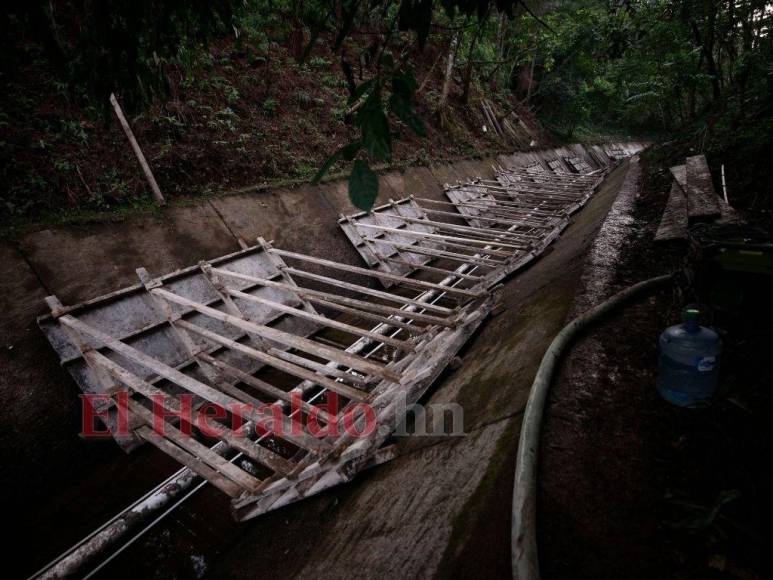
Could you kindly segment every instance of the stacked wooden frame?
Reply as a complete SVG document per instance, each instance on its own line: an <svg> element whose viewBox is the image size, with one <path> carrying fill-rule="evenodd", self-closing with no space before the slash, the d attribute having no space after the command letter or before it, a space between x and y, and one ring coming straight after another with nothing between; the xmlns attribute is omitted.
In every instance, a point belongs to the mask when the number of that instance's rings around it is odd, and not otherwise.
<svg viewBox="0 0 773 580"><path fill-rule="evenodd" d="M497 181L477 179L445 189L448 202L412 196L377 207L370 211L341 217L338 223L368 266L396 275L418 274L425 278L459 279L471 288L490 287L538 256L557 238L568 223L570 215L586 202L603 176L603 171L580 174L558 173L546 170L541 164L528 167L507 170L497 169Z"/></svg>
<svg viewBox="0 0 773 580"><path fill-rule="evenodd" d="M461 278L443 285L285 251L259 239L258 246L155 279L139 268L140 284L73 307L64 307L54 296L47 299L52 315L41 318L39 324L84 392L100 396L97 402L118 442L127 450L146 440L230 496L236 519L247 519L345 481L374 458L400 420L399 409L416 401L455 355L493 306L494 295L485 289L460 287ZM367 279L391 280L392 292L374 289ZM119 406L128 409L129 424L122 434ZM181 419L179 414L189 403L191 411ZM236 430L233 420L245 426Z"/></svg>
<svg viewBox="0 0 773 580"><path fill-rule="evenodd" d="M592 167L582 157L576 156L566 157L564 160L570 167L575 173L584 174L592 172Z"/></svg>

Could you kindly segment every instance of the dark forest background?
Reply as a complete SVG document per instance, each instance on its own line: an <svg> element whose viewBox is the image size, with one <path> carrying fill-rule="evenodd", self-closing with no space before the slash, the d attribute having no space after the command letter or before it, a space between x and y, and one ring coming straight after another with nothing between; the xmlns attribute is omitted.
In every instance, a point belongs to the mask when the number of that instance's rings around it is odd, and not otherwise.
<svg viewBox="0 0 773 580"><path fill-rule="evenodd" d="M373 197L374 168L576 140L595 141L612 136L686 142L727 163L730 178L752 206L767 207L762 190L769 181L773 100L773 7L761 0L565 0L541 2L471 0L163 0L41 1L13 2L0 17L6 47L1 54L0 139L3 187L0 212L4 225L129 210L150 205L143 179L107 102L110 92L118 95L165 193L172 198L207 195L260 183L282 183L322 177L319 170L349 174L352 199L365 208ZM482 103L489 102L500 119L514 115L540 137L533 143L504 142L486 126Z"/></svg>

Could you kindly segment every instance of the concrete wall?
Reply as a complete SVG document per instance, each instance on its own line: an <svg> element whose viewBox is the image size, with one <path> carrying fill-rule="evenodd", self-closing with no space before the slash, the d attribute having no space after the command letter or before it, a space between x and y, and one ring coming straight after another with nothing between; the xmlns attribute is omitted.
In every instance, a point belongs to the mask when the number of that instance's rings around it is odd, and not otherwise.
<svg viewBox="0 0 773 580"><path fill-rule="evenodd" d="M0 384L0 420L6 432L0 447L3 465L2 492L14 520L24 522L8 546L10 553L32 542L46 547L39 558L50 558L175 469L175 464L144 449L127 459L115 445L93 444L78 439L80 407L77 388L34 323L37 315L45 313L43 297L54 293L66 304L75 304L138 282L134 270L141 266L158 275L239 249L239 237L251 245L261 235L283 248L361 265L361 259L335 223L339 214L357 211L349 202L344 181L316 186L306 185L290 189L228 195L194 205L167 208L159 215L141 215L116 223L95 223L48 229L26 235L18 245L0 244ZM443 185L475 177L493 177L492 163L508 166L542 163L566 154L568 150L531 152L388 172L381 176L378 204L410 194L443 201ZM54 513L58 522L71 519L79 524L66 530L49 525ZM372 279L358 279L357 283L375 283ZM29 559L25 565L43 564Z"/></svg>

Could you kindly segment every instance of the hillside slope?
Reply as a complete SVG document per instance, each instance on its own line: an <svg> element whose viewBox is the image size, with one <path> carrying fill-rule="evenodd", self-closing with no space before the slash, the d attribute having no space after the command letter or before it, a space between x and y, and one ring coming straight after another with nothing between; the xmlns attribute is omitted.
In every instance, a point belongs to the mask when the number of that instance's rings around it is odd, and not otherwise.
<svg viewBox="0 0 773 580"><path fill-rule="evenodd" d="M166 198L208 195L252 186L310 179L329 155L350 139L353 130L345 117L348 93L339 57L329 50L330 43L320 42L307 62L300 65L284 46L270 42L263 57L239 48L233 39L222 39L208 47L187 71L170 66L166 73L170 83L169 100L152 102L146 110L126 113ZM6 137L0 142L1 176L6 188L0 201L0 220L4 225L56 220L89 212L112 212L150 204L146 183L112 110L101 111L85 98L74 99L34 43L21 38L16 49L25 55L3 74L6 90L0 94L0 109ZM444 53L430 49L414 55L419 89L416 106L427 127L427 138L420 138L400 124L392 164L402 166L513 149L517 143L500 139L488 128L481 107L482 88L476 86L467 106L458 99L461 79L455 77L442 125L437 110L443 76ZM547 144L529 111L517 111L530 130L520 138L523 147L536 135L543 146ZM492 98L501 115L513 109L515 104ZM369 78L372 70L356 69L357 82Z"/></svg>

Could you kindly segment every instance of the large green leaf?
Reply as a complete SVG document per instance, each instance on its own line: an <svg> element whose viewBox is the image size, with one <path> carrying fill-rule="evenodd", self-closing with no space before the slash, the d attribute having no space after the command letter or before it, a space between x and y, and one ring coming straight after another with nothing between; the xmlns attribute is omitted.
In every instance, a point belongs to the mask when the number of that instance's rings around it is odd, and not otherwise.
<svg viewBox="0 0 773 580"><path fill-rule="evenodd" d="M356 124L361 128L363 146L370 155L377 159L384 161L391 160L391 136L388 121L383 109L379 93L372 93L357 113Z"/></svg>
<svg viewBox="0 0 773 580"><path fill-rule="evenodd" d="M410 101L394 93L390 98L389 102L391 111L401 120L413 130L419 136L426 136L426 131L424 123L420 116L416 113Z"/></svg>
<svg viewBox="0 0 773 580"><path fill-rule="evenodd" d="M419 136L425 136L426 132L424 123L420 116L414 110L412 101L417 87L417 83L410 68L392 75L392 94L389 100L390 110Z"/></svg>
<svg viewBox="0 0 773 580"><path fill-rule="evenodd" d="M373 206L377 197L379 188L378 176L369 166L366 160L356 159L354 163L349 179L348 188L350 200L356 207L365 211L369 211Z"/></svg>
<svg viewBox="0 0 773 580"><path fill-rule="evenodd" d="M351 161L362 146L362 141L355 141L342 147L327 159L319 170L312 179L311 182L314 185L318 184L320 180L324 177L334 164L342 158Z"/></svg>

